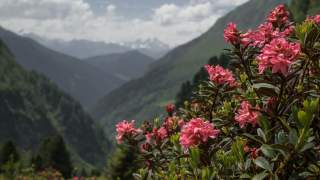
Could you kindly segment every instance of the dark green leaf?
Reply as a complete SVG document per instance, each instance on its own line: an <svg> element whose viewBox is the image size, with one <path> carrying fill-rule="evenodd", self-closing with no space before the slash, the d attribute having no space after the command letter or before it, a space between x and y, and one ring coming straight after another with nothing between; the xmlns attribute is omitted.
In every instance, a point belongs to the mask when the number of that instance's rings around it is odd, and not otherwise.
<svg viewBox="0 0 320 180"><path fill-rule="evenodd" d="M296 145L297 141L298 143L298 138L297 131L295 129L291 129L289 133L289 142L294 145Z"/></svg>
<svg viewBox="0 0 320 180"><path fill-rule="evenodd" d="M264 171L256 175L251 179L253 180L262 180L266 178L268 174L268 173Z"/></svg>
<svg viewBox="0 0 320 180"><path fill-rule="evenodd" d="M257 131L258 136L259 136L265 141L263 142L267 142L266 136L265 135L261 128L258 128Z"/></svg>
<svg viewBox="0 0 320 180"><path fill-rule="evenodd" d="M265 144L260 147L260 148L263 154L270 158L271 158L275 157L276 153L274 149L270 146L266 144Z"/></svg>
<svg viewBox="0 0 320 180"><path fill-rule="evenodd" d="M259 156L261 157L259 157L253 161L255 162L254 163L258 166L266 170L271 171L272 171L272 168L270 164L267 159L264 159L266 158Z"/></svg>

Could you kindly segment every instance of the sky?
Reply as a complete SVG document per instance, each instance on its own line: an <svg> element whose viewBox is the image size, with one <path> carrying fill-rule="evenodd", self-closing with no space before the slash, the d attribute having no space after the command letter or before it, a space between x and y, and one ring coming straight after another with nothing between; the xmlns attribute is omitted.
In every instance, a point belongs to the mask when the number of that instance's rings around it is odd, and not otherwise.
<svg viewBox="0 0 320 180"><path fill-rule="evenodd" d="M5 28L21 34L26 33L33 33L47 38L68 40L77 39L83 39L97 41L113 42L118 43L139 40L151 39L155 38L171 46L175 46L186 42L200 35L209 29L217 19L239 5L248 0L147 0L0 0L0 25Z"/></svg>

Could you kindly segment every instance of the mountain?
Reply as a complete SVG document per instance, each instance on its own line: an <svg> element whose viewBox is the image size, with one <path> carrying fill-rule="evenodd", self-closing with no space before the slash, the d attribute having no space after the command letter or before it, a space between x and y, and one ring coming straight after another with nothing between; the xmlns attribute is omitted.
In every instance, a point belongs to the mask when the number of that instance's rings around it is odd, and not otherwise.
<svg viewBox="0 0 320 180"><path fill-rule="evenodd" d="M162 58L151 65L150 69L142 78L128 82L119 88L113 91L99 101L97 105L91 110L92 114L99 123L104 126L107 131L114 127L115 122L125 119L134 119L140 122L161 115L165 104L173 101L182 83L191 79L201 66L203 66L212 56L220 54L226 46L223 39L223 32L226 26L229 22L233 22L237 23L240 29L245 29L254 28L263 21L271 9L280 3L286 3L288 0L250 0L250 1L238 7L217 21L206 33L186 44L177 47Z"/></svg>
<svg viewBox="0 0 320 180"><path fill-rule="evenodd" d="M112 74L117 77L123 80L128 81L132 79L135 79L142 76L147 70L150 64L156 60L153 59L143 54L136 50L132 51L129 51L125 53L119 53L106 55L102 56L98 56L86 59L84 60L88 63L95 66L100 69Z"/></svg>
<svg viewBox="0 0 320 180"><path fill-rule="evenodd" d="M58 85L63 90L78 100L86 107L92 106L100 98L113 89L120 86L123 82L122 80L110 74L80 60L49 49L29 38L19 36L0 27L0 37L7 45L11 50L15 57L17 62L27 69L42 73L48 77Z"/></svg>
<svg viewBox="0 0 320 180"><path fill-rule="evenodd" d="M159 58L164 56L170 49L168 45L162 42L157 39L153 39L139 40L129 42L119 43L107 43L100 41L79 40L75 40L67 41L59 39L49 39L39 36L35 34L30 33L22 35L25 37L28 37L36 41L44 46L61 53L81 59L84 59L92 57L118 53L123 53L128 51L137 50L155 59L159 59Z"/></svg>
<svg viewBox="0 0 320 180"><path fill-rule="evenodd" d="M2 41L0 41L0 134L0 144L10 139L21 148L25 150L36 150L43 139L47 137L59 134L63 137L68 147L71 151L73 155L73 160L79 163L83 163L87 162L96 165L102 165L105 158L105 151L109 148L110 144L104 137L102 132L94 123L90 116L82 109L81 105L70 96L63 92L47 78L35 72L26 70L16 63L12 54Z"/></svg>
<svg viewBox="0 0 320 180"><path fill-rule="evenodd" d="M166 44L155 38L151 38L153 39L149 39L143 40L139 39L135 41L129 42L125 42L124 45L133 49L138 50L143 53L155 59L158 59L164 56L170 50L170 46Z"/></svg>
<svg viewBox="0 0 320 180"><path fill-rule="evenodd" d="M120 53L126 52L130 50L132 49L118 44L112 43L110 43L99 42L84 40L76 40L68 41L56 39L47 39L39 36L35 34L25 34L24 36L32 39L49 48L61 53L81 59L83 59L96 56L105 54Z"/></svg>

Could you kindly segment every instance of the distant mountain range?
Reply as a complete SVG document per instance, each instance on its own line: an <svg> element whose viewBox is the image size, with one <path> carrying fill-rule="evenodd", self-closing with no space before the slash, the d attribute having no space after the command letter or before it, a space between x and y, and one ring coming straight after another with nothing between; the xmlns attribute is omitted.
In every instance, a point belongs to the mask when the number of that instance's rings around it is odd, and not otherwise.
<svg viewBox="0 0 320 180"><path fill-rule="evenodd" d="M18 147L28 151L35 151L39 146L42 140L47 137L59 134L63 137L72 155L73 161L77 164L87 165L87 163L103 166L105 162L105 152L111 148L111 143L105 139L102 131L96 126L91 118L82 108L80 104L71 97L63 92L47 78L34 72L28 71L23 68L15 62L14 57L5 44L0 39L0 133L0 144L8 140L12 140Z"/></svg>
<svg viewBox="0 0 320 180"><path fill-rule="evenodd" d="M217 21L206 33L186 44L182 45L167 53L164 57L152 64L149 71L141 78L131 81L116 89L100 100L98 104L92 109L92 114L105 129L109 133L113 131L109 128L113 128L115 123L124 119L134 119L140 122L160 115L165 112L162 110L166 103L173 101L182 83L191 79L201 66L203 66L212 56L220 54L226 46L223 37L223 32L226 26L229 22L233 22L237 23L239 28L243 30L255 27L263 21L271 9L281 3L287 3L289 0L250 0L250 1L238 7Z"/></svg>
<svg viewBox="0 0 320 180"><path fill-rule="evenodd" d="M22 37L15 34L0 27L0 37L7 45L11 50L19 64L28 69L44 74L57 84L60 88L71 95L82 103L86 107L92 106L97 100L115 88L120 86L124 81L112 75L112 74L95 67L85 62L70 56L49 49L29 38Z"/></svg>
<svg viewBox="0 0 320 180"><path fill-rule="evenodd" d="M128 51L137 50L155 59L158 59L165 55L170 49L168 45L156 39L137 40L137 41L118 43L107 43L100 41L78 40L74 40L68 41L56 39L47 39L43 37L37 36L39 35L29 33L22 36L28 37L49 48L58 52L72 56L80 59L84 59L96 56L118 53L123 53Z"/></svg>
<svg viewBox="0 0 320 180"><path fill-rule="evenodd" d="M145 74L148 69L149 65L155 61L154 59L136 50L132 51L130 51L123 53L118 53L99 56L94 57L86 59L84 61L102 70L112 74L118 78L127 81L138 78Z"/></svg>

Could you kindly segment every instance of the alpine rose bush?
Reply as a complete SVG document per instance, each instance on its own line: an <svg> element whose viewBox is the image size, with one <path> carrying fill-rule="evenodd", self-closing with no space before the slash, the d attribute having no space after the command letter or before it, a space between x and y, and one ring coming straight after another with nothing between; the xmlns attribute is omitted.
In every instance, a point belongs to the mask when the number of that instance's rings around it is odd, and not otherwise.
<svg viewBox="0 0 320 180"><path fill-rule="evenodd" d="M156 119L142 123L139 129L135 128L133 124L126 121L117 124L117 139L119 143L125 143L140 153L136 163L142 165L138 171L133 174L133 178L142 180L161 179L188 180L199 179L303 179L316 180L320 178L320 111L319 107L320 87L320 15L310 17L299 25L290 21L290 15L283 4L272 10L264 22L255 29L243 32L233 23L228 24L224 32L224 38L230 45L229 55L233 62L227 67L205 65L208 76L208 80L200 84L198 88L194 91L190 102L185 102L183 107L175 107L170 103L166 108L168 115L162 119Z"/></svg>

